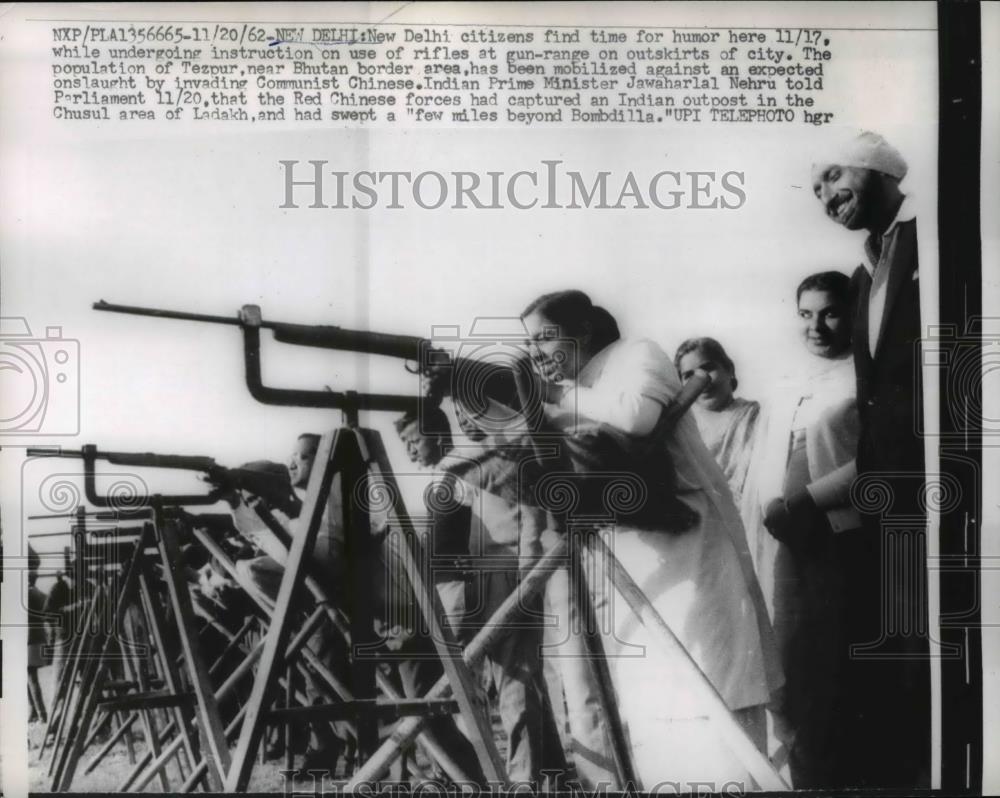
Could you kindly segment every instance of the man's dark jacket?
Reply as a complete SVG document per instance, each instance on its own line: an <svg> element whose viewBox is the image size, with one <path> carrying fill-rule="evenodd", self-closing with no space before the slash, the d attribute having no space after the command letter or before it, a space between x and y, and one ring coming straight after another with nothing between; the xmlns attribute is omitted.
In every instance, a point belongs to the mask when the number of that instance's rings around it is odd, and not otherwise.
<svg viewBox="0 0 1000 798"><path fill-rule="evenodd" d="M870 352L868 341L869 314L868 309L872 279L865 267L859 266L852 278L852 291L856 301L853 337L858 399L861 427L857 465L860 474L872 472L922 472L924 468L923 441L918 432L922 425L918 420L922 409L919 341L921 336L916 228L916 220L901 221L885 243L890 267L884 312L874 357ZM893 514L903 509L893 507Z"/></svg>

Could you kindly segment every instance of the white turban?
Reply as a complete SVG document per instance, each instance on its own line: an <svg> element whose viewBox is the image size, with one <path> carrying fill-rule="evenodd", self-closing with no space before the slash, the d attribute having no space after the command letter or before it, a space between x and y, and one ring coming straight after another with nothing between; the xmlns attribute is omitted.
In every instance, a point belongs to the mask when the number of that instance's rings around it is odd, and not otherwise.
<svg viewBox="0 0 1000 798"><path fill-rule="evenodd" d="M897 149L887 142L885 138L875 132L865 131L849 140L831 148L823 157L815 162L815 166L830 164L862 168L880 172L902 181L908 170L907 163Z"/></svg>

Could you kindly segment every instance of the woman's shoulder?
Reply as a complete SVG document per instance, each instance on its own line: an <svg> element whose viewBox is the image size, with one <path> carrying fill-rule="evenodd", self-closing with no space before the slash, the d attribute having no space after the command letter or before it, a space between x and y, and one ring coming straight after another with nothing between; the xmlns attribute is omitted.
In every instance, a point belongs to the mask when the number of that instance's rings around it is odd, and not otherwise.
<svg viewBox="0 0 1000 798"><path fill-rule="evenodd" d="M742 418L744 417L753 418L759 415L761 410L761 404L755 400L750 400L740 397L734 397L731 407L732 412L736 415Z"/></svg>
<svg viewBox="0 0 1000 798"><path fill-rule="evenodd" d="M659 367L665 364L673 367L670 357L662 347L650 338L639 337L620 339L609 346L606 351L611 358L618 361L638 365L653 365Z"/></svg>

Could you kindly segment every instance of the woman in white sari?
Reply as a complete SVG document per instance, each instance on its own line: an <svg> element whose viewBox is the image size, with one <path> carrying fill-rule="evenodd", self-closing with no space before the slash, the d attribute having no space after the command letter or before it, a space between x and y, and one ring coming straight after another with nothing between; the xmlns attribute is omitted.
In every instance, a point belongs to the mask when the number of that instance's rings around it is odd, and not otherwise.
<svg viewBox="0 0 1000 798"><path fill-rule="evenodd" d="M658 420L682 387L670 357L651 340L621 340L614 319L579 290L545 295L529 305L522 316L544 385L547 413L552 417L568 413L612 428L631 440L658 448L673 462L676 498L694 520L680 530L665 517L658 529L621 523L606 525L600 533L758 746L764 746L764 706L781 681L763 600L754 574L745 534L724 475L702 442L693 418L683 417L673 430L664 430ZM706 718L705 708L694 701L683 669L659 651L620 594L611 589L606 564L589 562L588 577L617 703L640 788L650 790L667 783L689 790L711 783L713 789L754 788L754 782ZM577 771L584 775L590 763L605 761L607 739L592 690L584 683L572 653L575 641L564 625L562 643L570 655L561 657L560 646L544 650L562 666ZM565 592L560 597L553 582L548 607L566 625Z"/></svg>
<svg viewBox="0 0 1000 798"><path fill-rule="evenodd" d="M698 398L691 411L706 446L726 475L736 506L741 507L743 491L749 468L760 407L758 402L734 396L738 383L734 363L718 340L708 337L686 339L678 348L673 359L682 382L686 384L698 370L709 375L711 382Z"/></svg>

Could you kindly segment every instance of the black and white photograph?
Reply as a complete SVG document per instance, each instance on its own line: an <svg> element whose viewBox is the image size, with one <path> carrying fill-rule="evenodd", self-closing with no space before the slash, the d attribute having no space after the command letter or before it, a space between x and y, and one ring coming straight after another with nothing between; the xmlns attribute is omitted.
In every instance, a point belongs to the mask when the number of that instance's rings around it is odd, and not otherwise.
<svg viewBox="0 0 1000 798"><path fill-rule="evenodd" d="M996 794L1000 785L1000 547L997 348L1000 336L998 4L953 2L371 3L9 4L0 13L0 516L2 528L0 793L212 792L299 795L661 795L817 791L821 794Z"/></svg>

